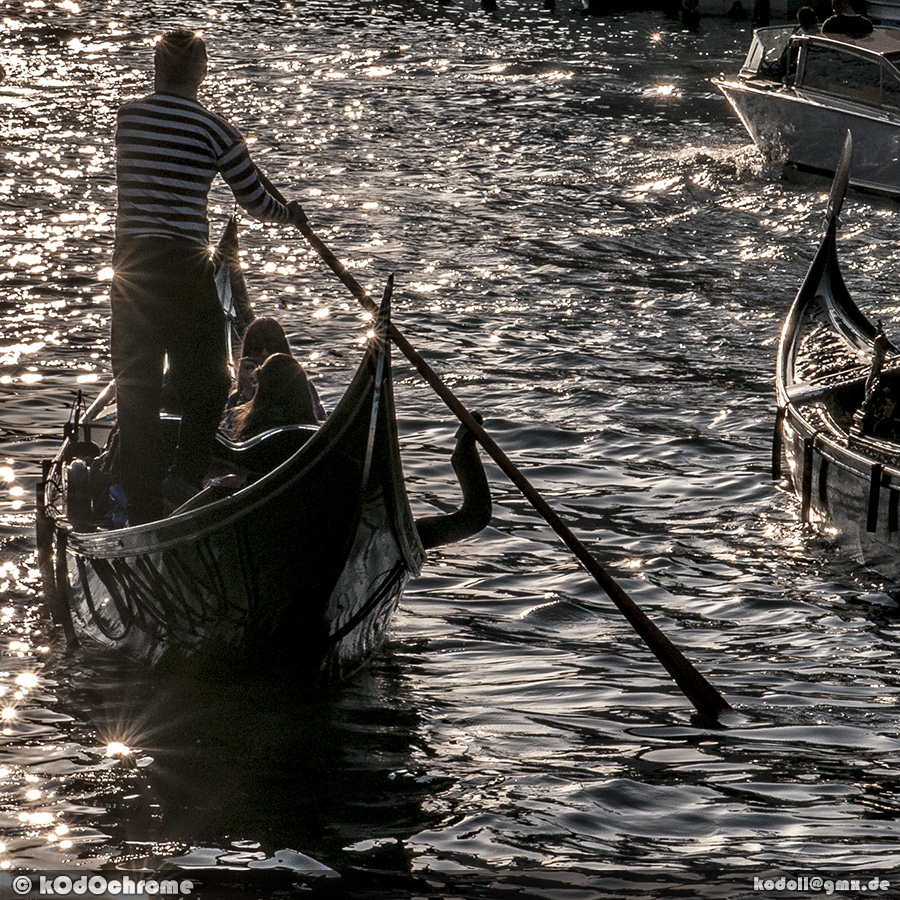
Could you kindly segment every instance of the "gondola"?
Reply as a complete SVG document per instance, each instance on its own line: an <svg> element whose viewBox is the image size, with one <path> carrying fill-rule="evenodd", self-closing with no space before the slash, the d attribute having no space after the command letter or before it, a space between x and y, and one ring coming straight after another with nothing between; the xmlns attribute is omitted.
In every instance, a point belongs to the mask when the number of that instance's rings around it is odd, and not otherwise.
<svg viewBox="0 0 900 900"><path fill-rule="evenodd" d="M482 528L490 514L489 491L473 440L459 440L475 470L477 523L453 523L450 533L441 534L441 516L415 523L404 484L392 388L387 295L354 379L322 426L288 425L236 444L220 434L214 463L227 473L161 520L130 528L103 520L108 501L107 462L115 447L115 390L113 382L89 405L76 404L57 455L47 463L38 491L36 517L38 553L45 594L53 615L71 643L99 643L153 667L189 666L203 672L277 668L312 686L343 679L360 667L380 647L406 582L420 572L427 545L457 539ZM224 294L238 293L236 246L222 264ZM165 433L174 445L179 423L177 415L162 415ZM103 450L97 439L107 434Z"/></svg>
<svg viewBox="0 0 900 900"><path fill-rule="evenodd" d="M849 178L853 143L848 133L832 187L824 234L814 259L783 325L779 344L776 375L777 415L773 453L773 474L777 481L783 476L782 459L787 460L787 479L799 498L801 519L833 537L837 545L860 563L893 580L900 576L900 403L900 353L878 325L871 323L852 299L840 271L836 243L839 216Z"/></svg>

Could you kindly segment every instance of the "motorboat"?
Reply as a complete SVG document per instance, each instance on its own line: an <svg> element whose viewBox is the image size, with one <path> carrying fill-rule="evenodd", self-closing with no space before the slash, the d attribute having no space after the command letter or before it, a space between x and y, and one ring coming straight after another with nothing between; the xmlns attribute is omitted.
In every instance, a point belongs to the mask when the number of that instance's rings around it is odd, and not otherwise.
<svg viewBox="0 0 900 900"><path fill-rule="evenodd" d="M890 195L900 194L900 28L877 27L866 37L801 32L798 26L773 26L755 29L748 54L736 77L721 76L712 81L727 99L758 148L767 158L799 171L830 177L834 174L848 129L853 134L856 148L850 182L854 188Z"/></svg>

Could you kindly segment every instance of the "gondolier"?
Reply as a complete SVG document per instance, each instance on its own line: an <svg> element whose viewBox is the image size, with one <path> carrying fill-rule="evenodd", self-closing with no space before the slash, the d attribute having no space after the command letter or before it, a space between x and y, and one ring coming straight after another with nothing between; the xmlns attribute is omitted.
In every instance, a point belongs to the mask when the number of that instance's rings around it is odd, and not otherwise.
<svg viewBox="0 0 900 900"><path fill-rule="evenodd" d="M205 42L191 31L175 30L164 35L155 46L155 92L141 99L127 102L118 111L116 135L116 166L118 203L112 289L112 365L116 383L119 431L119 472L128 500L129 523L135 525L161 518L164 465L159 453L159 413L164 361L168 357L170 380L181 404L182 422L172 476L179 482L198 488L209 461L213 441L230 384L222 309L217 297L209 251L208 192L217 172L229 184L238 203L253 217L263 221L298 224L306 220L299 202L283 203L265 189L239 131L198 102L198 90L208 70Z"/></svg>

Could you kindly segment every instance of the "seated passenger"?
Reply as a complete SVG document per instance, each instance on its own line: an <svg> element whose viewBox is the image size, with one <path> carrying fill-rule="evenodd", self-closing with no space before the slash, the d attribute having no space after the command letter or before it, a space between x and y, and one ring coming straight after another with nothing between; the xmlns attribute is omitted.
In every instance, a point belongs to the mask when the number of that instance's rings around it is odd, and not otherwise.
<svg viewBox="0 0 900 900"><path fill-rule="evenodd" d="M819 34L820 30L816 13L812 7L804 6L797 11L797 24L791 36L807 34ZM790 39L782 54L780 63L786 83L790 83L796 72L800 46L797 42Z"/></svg>
<svg viewBox="0 0 900 900"><path fill-rule="evenodd" d="M273 317L260 317L251 321L244 334L239 358L236 387L229 396L225 404L223 424L226 429L230 429L234 421L234 410L239 406L250 401L255 391L257 371L270 355L278 353L292 355L288 339L281 324ZM310 384L317 416L324 420L326 414L314 386Z"/></svg>
<svg viewBox="0 0 900 900"><path fill-rule="evenodd" d="M252 398L255 387L256 371L270 355L277 353L291 354L289 343L283 328L276 319L269 317L261 317L252 320L244 333L238 363L237 382L235 390L230 394L226 404L226 412L239 404L247 402Z"/></svg>
<svg viewBox="0 0 900 900"><path fill-rule="evenodd" d="M854 38L863 37L872 33L873 25L871 21L854 10L850 0L833 0L834 15L826 19L822 25L821 30L823 34L842 34Z"/></svg>
<svg viewBox="0 0 900 900"><path fill-rule="evenodd" d="M238 441L245 440L271 428L293 424L320 425L321 421L316 413L310 384L302 365L289 354L277 353L268 357L257 372L255 392L251 400L234 410L231 436Z"/></svg>

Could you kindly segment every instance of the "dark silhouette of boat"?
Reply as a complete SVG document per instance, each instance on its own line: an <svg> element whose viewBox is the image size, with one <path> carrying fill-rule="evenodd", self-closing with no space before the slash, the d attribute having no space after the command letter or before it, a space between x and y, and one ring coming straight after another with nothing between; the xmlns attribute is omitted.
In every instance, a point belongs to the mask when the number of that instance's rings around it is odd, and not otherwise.
<svg viewBox="0 0 900 900"><path fill-rule="evenodd" d="M462 538L483 529L490 517L490 493L471 434L461 434L453 462L463 484L465 501L460 512L414 522L405 487L398 440L388 338L389 288L356 374L339 403L321 426L286 425L237 444L220 435L215 458L230 476L204 489L163 519L134 527L111 527L102 518L108 502L108 458L115 450L114 436L101 452L96 437L115 434L115 385L111 382L89 407L80 403L72 413L59 453L48 463L39 489L36 520L41 571L50 608L71 642L88 639L123 651L130 657L157 666L186 663L212 669L264 665L295 673L299 680L312 685L344 678L364 663L381 644L406 582L420 571L427 547ZM177 415L163 415L164 434L173 450L180 422ZM230 283L236 295L244 286Z"/></svg>
<svg viewBox="0 0 900 900"><path fill-rule="evenodd" d="M787 478L800 499L802 519L830 534L844 551L869 567L895 580L900 574L900 402L900 352L877 325L871 322L852 299L840 270L836 238L840 211L850 175L852 145L848 134L832 190L824 236L784 324L779 345L776 378L778 408L772 473L780 480L782 457L787 461Z"/></svg>

